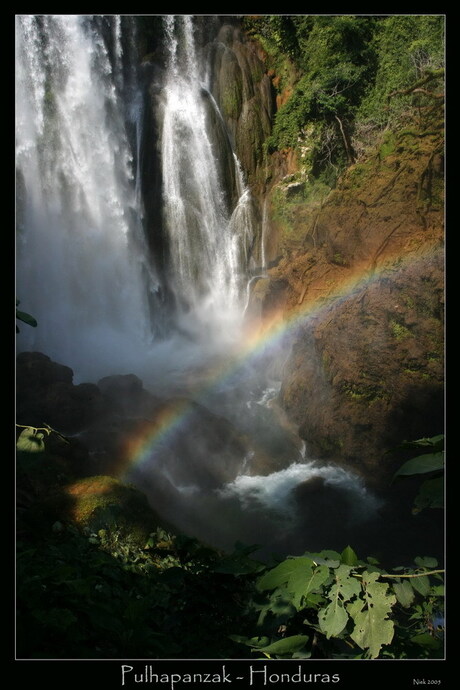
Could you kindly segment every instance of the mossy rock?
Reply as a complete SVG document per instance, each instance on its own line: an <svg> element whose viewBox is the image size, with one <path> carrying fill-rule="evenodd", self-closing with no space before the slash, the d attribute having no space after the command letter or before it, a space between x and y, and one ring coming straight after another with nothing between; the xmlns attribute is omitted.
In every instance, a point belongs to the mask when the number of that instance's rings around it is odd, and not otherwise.
<svg viewBox="0 0 460 690"><path fill-rule="evenodd" d="M141 491L110 476L94 476L82 479L62 487L58 494L50 500L49 508L53 509L54 517L63 521L68 521L83 529L86 528L96 532L101 529L118 529L121 535L127 535L144 545L149 535L158 525L160 521L158 517L149 505L146 497Z"/></svg>

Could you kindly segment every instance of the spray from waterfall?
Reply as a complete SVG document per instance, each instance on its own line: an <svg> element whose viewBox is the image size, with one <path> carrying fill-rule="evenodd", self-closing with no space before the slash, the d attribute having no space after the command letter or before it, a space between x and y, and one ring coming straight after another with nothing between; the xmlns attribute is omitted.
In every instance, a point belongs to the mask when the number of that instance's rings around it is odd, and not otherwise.
<svg viewBox="0 0 460 690"><path fill-rule="evenodd" d="M122 54L118 18L114 19L114 60L112 64L98 19L73 15L49 16L17 16L16 23L16 78L18 222L17 257L17 295L25 309L34 315L40 326L33 331L22 329L19 338L19 349L36 349L71 365L77 373L89 378L127 368L150 341L146 282L155 278L146 264L131 151L121 104Z"/></svg>

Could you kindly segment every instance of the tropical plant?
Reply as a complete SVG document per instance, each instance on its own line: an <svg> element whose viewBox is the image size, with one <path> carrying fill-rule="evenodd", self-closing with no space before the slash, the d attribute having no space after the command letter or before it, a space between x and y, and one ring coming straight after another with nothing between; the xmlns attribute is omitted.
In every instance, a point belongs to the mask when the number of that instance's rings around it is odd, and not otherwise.
<svg viewBox="0 0 460 690"><path fill-rule="evenodd" d="M250 606L259 613L253 636L232 635L231 639L247 647L260 658L351 658L355 659L396 658L436 658L443 655L443 569L438 568L435 558L415 558L415 568L399 567L390 573L380 567L376 559L370 557L365 561L360 560L349 545L343 552L325 551L288 558L264 573L256 582L256 593Z"/></svg>

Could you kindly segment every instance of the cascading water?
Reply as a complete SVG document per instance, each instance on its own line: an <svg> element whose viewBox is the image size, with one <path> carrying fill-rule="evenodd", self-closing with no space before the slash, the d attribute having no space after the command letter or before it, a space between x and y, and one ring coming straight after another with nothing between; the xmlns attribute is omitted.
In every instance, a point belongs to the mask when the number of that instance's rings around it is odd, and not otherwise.
<svg viewBox="0 0 460 690"><path fill-rule="evenodd" d="M99 22L88 17L67 15L63 16L17 16L16 53L17 172L18 188L17 292L23 309L33 314L39 325L38 329L23 328L19 337L19 349L36 349L71 365L79 377L91 378L129 367L149 342L150 332L147 305L147 290L156 284L145 259L131 153L124 122L121 92L123 76L119 20L112 23L114 58L111 64Z"/></svg>
<svg viewBox="0 0 460 690"><path fill-rule="evenodd" d="M216 104L204 81L204 67L200 62L195 44L192 17L165 17L168 59L161 122L161 144L163 179L164 218L169 244L171 285L184 316L188 311L192 317L187 324L196 329L197 316L199 329L212 327L215 337L222 332L223 324L228 333L231 326L241 320L253 234L251 214L248 210L248 191L244 186L238 162L232 151L227 132Z"/></svg>

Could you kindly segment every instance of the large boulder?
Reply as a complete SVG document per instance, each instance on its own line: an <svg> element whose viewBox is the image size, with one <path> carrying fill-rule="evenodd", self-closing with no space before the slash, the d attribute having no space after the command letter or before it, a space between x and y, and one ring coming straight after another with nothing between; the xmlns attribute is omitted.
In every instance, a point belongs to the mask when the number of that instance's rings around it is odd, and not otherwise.
<svg viewBox="0 0 460 690"><path fill-rule="evenodd" d="M46 502L45 511L48 516L56 521L69 522L81 529L86 529L96 532L102 529L109 529L136 540L141 546L145 545L149 535L159 525L159 518L150 507L145 495L133 486L127 485L112 477L106 476L94 476L84 478L61 487L55 495Z"/></svg>
<svg viewBox="0 0 460 690"><path fill-rule="evenodd" d="M289 415L299 426L299 433L305 439L310 457L329 458L351 464L373 482L387 481L394 469L392 455L384 454L403 441L442 433L444 413L443 344L443 254L439 251L422 259L415 260L398 270L391 270L345 299L339 299L306 322L295 342L286 366L281 394L282 402Z"/></svg>
<svg viewBox="0 0 460 690"><path fill-rule="evenodd" d="M45 423L63 433L69 434L79 432L89 424L98 413L102 402L101 394L97 386L91 383L73 384L73 371L68 367L52 361L49 357L39 352L22 352L17 356L16 377L16 406L18 423L36 426L41 426Z"/></svg>

